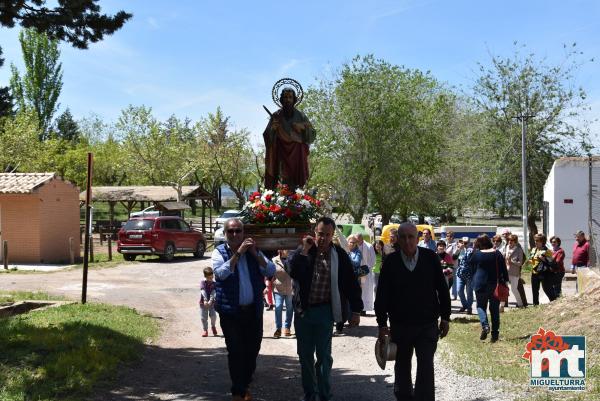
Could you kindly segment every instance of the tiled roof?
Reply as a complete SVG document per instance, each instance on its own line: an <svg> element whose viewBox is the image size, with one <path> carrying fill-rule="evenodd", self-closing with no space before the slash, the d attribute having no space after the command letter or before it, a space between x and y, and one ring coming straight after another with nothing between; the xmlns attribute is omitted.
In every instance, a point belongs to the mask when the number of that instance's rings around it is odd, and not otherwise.
<svg viewBox="0 0 600 401"><path fill-rule="evenodd" d="M55 177L55 173L0 173L0 193L8 194L31 193L38 187L49 181Z"/></svg>
<svg viewBox="0 0 600 401"><path fill-rule="evenodd" d="M92 201L151 201L155 202L174 201L177 199L177 192L173 187L167 186L125 186L107 187L100 186L92 188ZM183 199L210 199L211 195L197 186L182 186L182 195ZM80 200L85 202L86 196L86 191L80 192Z"/></svg>

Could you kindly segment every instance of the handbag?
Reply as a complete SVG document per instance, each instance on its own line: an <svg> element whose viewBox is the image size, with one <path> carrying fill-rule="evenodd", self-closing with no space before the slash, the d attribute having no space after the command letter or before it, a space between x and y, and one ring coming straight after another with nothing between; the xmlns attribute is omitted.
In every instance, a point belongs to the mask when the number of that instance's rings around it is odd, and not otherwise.
<svg viewBox="0 0 600 401"><path fill-rule="evenodd" d="M506 302L508 301L509 293L509 289L507 285L499 280L500 278L499 276L498 259L496 255L496 264L497 280L497 284L493 294L494 298L495 298L501 302Z"/></svg>
<svg viewBox="0 0 600 401"><path fill-rule="evenodd" d="M357 273L358 278L363 277L369 274L370 270L368 266L366 265L360 265L356 273Z"/></svg>

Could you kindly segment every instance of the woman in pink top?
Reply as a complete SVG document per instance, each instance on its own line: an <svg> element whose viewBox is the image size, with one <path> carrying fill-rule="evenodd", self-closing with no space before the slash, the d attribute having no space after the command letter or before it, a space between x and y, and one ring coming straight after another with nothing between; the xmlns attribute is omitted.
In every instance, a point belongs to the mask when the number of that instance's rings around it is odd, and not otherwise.
<svg viewBox="0 0 600 401"><path fill-rule="evenodd" d="M564 267L565 253L561 245L561 240L558 236L554 236L550 238L550 242L552 246L553 259L558 266L558 271L556 274L556 281L554 286L557 297L561 296L562 288L562 281L565 274L565 265Z"/></svg>

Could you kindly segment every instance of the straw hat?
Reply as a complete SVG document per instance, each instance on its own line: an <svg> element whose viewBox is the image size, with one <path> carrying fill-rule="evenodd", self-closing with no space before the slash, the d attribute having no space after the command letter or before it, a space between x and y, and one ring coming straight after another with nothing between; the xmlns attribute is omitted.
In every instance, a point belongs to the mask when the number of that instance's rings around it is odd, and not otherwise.
<svg viewBox="0 0 600 401"><path fill-rule="evenodd" d="M375 344L375 355L377 362L381 369L385 369L386 362L395 360L396 356L397 347L395 343L391 342L389 336L385 336L383 341L378 338Z"/></svg>

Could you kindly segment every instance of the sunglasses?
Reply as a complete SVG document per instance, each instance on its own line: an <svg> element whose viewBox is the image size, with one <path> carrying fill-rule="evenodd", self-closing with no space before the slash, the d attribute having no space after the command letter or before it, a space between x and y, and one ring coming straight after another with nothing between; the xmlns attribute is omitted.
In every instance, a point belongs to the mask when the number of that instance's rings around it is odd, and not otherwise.
<svg viewBox="0 0 600 401"><path fill-rule="evenodd" d="M229 229L225 231L229 234L238 234L242 233L243 230L241 229Z"/></svg>

